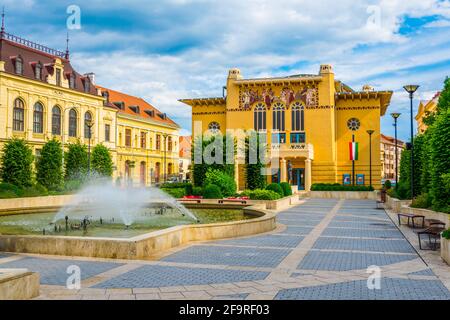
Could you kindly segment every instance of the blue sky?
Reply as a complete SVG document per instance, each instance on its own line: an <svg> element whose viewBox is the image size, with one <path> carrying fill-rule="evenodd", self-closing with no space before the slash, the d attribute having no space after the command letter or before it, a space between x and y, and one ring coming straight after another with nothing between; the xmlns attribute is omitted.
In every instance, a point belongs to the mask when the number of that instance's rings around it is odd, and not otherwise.
<svg viewBox="0 0 450 320"><path fill-rule="evenodd" d="M177 121L187 134L190 130L190 108L176 101L181 98L220 96L229 68L238 67L245 77L279 76L302 73L317 73L320 64L332 63L337 78L358 90L365 84L370 84L377 90L394 90L394 95L388 113L395 111L402 113L399 123L399 138L408 138L409 108L407 95L402 88L403 84L416 83L421 86L415 98L415 111L420 100L428 100L440 89L445 78L450 72L450 0L361 0L319 1L287 0L269 1L257 0L239 1L185 0L145 1L141 0L115 1L96 0L84 1L69 1L5 0L0 3L5 6L7 31L58 49L65 49L67 10L68 5L78 5L81 10L81 30L70 30L71 61L80 72L95 72L97 84L143 97ZM388 115L382 118L382 133L393 135L392 121Z"/></svg>

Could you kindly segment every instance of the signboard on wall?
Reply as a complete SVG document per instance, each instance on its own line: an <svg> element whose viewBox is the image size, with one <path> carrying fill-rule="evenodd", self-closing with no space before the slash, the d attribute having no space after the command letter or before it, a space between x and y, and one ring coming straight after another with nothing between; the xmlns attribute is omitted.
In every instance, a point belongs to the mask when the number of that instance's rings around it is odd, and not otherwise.
<svg viewBox="0 0 450 320"><path fill-rule="evenodd" d="M364 185L365 179L365 175L363 174L356 174L356 185Z"/></svg>
<svg viewBox="0 0 450 320"><path fill-rule="evenodd" d="M343 174L343 185L350 185L351 183L351 175L349 174Z"/></svg>

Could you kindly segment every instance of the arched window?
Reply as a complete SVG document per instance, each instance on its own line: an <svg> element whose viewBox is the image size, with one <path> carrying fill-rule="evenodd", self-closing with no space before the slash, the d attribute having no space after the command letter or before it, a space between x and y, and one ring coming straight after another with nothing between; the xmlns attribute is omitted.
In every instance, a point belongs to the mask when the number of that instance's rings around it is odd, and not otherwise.
<svg viewBox="0 0 450 320"><path fill-rule="evenodd" d="M52 134L55 135L61 135L61 110L58 106L54 106L52 109Z"/></svg>
<svg viewBox="0 0 450 320"><path fill-rule="evenodd" d="M76 137L77 135L77 113L75 109L71 109L69 112L69 136L72 137Z"/></svg>
<svg viewBox="0 0 450 320"><path fill-rule="evenodd" d="M13 130L16 131L24 131L24 104L22 100L18 98L14 100L13 115Z"/></svg>
<svg viewBox="0 0 450 320"><path fill-rule="evenodd" d="M304 131L304 107L300 102L296 102L292 105L291 110L291 130L294 131Z"/></svg>
<svg viewBox="0 0 450 320"><path fill-rule="evenodd" d="M33 132L36 133L43 133L43 117L44 119L43 113L44 109L42 104L40 102L36 102L38 103L35 103L33 111Z"/></svg>
<svg viewBox="0 0 450 320"><path fill-rule="evenodd" d="M208 126L208 130L212 133L218 133L220 130L220 124L216 122L210 122Z"/></svg>
<svg viewBox="0 0 450 320"><path fill-rule="evenodd" d="M35 77L36 79L41 80L42 78L42 65L39 61L35 66Z"/></svg>
<svg viewBox="0 0 450 320"><path fill-rule="evenodd" d="M262 131L266 130L266 109L264 104L260 103L259 103L255 106L254 111L254 127L255 131Z"/></svg>
<svg viewBox="0 0 450 320"><path fill-rule="evenodd" d="M23 74L23 60L19 55L15 60L15 70L16 74Z"/></svg>
<svg viewBox="0 0 450 320"><path fill-rule="evenodd" d="M276 103L273 107L273 131L281 131L279 132L285 131L285 108L283 104L281 103Z"/></svg>
<svg viewBox="0 0 450 320"><path fill-rule="evenodd" d="M92 123L92 116L90 112L86 112L84 116L84 137L87 138L91 138L92 132L91 133Z"/></svg>

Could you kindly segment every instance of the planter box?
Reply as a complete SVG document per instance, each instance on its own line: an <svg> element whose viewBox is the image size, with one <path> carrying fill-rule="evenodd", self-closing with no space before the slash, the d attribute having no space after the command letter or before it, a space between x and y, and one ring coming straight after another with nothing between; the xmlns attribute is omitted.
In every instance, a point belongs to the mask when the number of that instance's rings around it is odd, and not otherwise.
<svg viewBox="0 0 450 320"><path fill-rule="evenodd" d="M25 269L0 269L0 300L22 300L31 299L39 295L40 283L40 277L38 273L34 272L30 272Z"/></svg>
<svg viewBox="0 0 450 320"><path fill-rule="evenodd" d="M386 208L392 209L391 210L396 213L400 213L402 206L408 206L411 204L411 200L400 200L395 198L389 197L391 196L386 195L386 204L385 202Z"/></svg>
<svg viewBox="0 0 450 320"><path fill-rule="evenodd" d="M441 236L441 256L444 261L448 264L450 265L450 240L448 239L446 239Z"/></svg>
<svg viewBox="0 0 450 320"><path fill-rule="evenodd" d="M406 213L425 216L425 219L436 219L441 221L445 223L446 224L446 228L450 228L450 214L440 212L436 212L431 210L418 208L413 208L405 205L403 206L402 206L400 211L403 213Z"/></svg>
<svg viewBox="0 0 450 320"><path fill-rule="evenodd" d="M338 199L352 199L356 200L365 199L377 200L378 199L378 195L377 191L310 191L308 195L312 198Z"/></svg>

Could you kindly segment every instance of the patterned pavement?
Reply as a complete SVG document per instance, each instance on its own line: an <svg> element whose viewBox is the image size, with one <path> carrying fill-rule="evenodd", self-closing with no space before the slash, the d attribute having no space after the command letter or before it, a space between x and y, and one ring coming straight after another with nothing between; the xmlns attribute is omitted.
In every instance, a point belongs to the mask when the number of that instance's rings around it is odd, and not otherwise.
<svg viewBox="0 0 450 320"><path fill-rule="evenodd" d="M18 255L0 253L0 268L26 268L41 273L41 296L37 299L229 299L233 300L254 299L313 299L317 300L330 299L390 299L397 300L450 299L450 281L437 276L424 261L385 211L376 209L376 201L358 200L307 199L301 204L279 213L277 219L279 226L274 232L250 237L192 244L166 256L159 261L118 261L110 260ZM80 266L81 273L81 290L66 290L67 268L72 265ZM368 266L378 266L381 272L380 289L369 289L367 283L370 275L367 271ZM438 269L450 272L449 266Z"/></svg>

